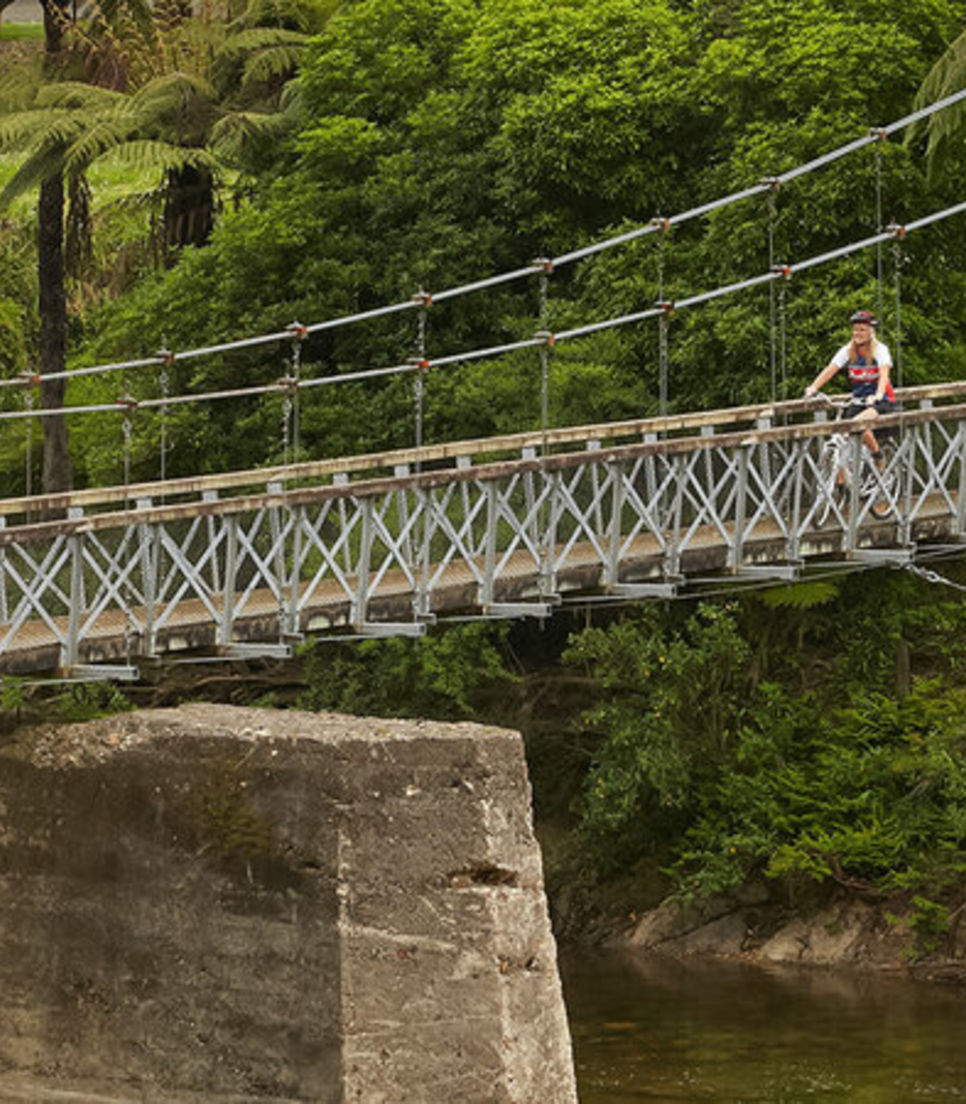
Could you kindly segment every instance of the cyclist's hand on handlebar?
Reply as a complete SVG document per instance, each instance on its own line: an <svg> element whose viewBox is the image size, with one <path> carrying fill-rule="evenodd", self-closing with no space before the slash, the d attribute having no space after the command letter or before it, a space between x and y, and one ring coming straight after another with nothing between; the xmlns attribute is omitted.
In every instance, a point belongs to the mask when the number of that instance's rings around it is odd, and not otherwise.
<svg viewBox="0 0 966 1104"><path fill-rule="evenodd" d="M815 397L817 393L817 389L811 384L804 387L803 397L807 399Z"/></svg>

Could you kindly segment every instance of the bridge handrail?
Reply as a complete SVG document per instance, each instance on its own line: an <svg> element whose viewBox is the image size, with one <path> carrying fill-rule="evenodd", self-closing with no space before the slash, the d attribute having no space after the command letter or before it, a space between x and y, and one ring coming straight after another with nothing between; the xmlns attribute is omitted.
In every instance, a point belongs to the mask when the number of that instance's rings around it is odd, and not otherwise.
<svg viewBox="0 0 966 1104"><path fill-rule="evenodd" d="M210 493L277 482L288 483L407 466L415 468L421 465L521 450L649 434L664 435L816 412L815 402L796 399L712 410L603 423L519 432L493 437L471 439L335 458L156 481L146 481L49 494L0 499L0 518L21 514L42 514L147 499L155 500ZM906 387L895 392L900 403L946 400L966 394L966 380Z"/></svg>
<svg viewBox="0 0 966 1104"><path fill-rule="evenodd" d="M428 489L446 483L493 479L531 471L560 471L591 462L615 462L649 456L668 456L715 448L751 447L785 440L827 436L843 430L842 424L831 420L767 428L744 429L728 433L670 438L537 457L533 456L466 466L309 487L263 491L256 494L198 500L181 503L141 506L105 513L26 523L0 528L0 547L58 536L114 529L134 524L158 524L193 517L241 513L268 507L296 507L349 496L364 497L412 488ZM941 419L966 419L966 403L881 416L876 427L909 427ZM902 398L928 400L953 393L966 395L966 381L907 389L899 394ZM790 403L732 409L731 413L759 409L774 411L779 406L814 412L815 402L799 400ZM585 430L678 421L671 418L612 424L608 427L573 427ZM423 450L406 450L412 454L427 452ZM42 499L22 500L35 504ZM151 484L157 489L168 484ZM540 440L540 433L528 436ZM49 503L59 496L48 496ZM861 426L851 427L859 433Z"/></svg>

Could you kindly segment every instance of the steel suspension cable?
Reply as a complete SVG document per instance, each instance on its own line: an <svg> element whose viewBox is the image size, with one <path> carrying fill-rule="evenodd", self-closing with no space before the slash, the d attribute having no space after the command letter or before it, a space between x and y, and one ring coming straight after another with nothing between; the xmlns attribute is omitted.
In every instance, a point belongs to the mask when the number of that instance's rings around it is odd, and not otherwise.
<svg viewBox="0 0 966 1104"><path fill-rule="evenodd" d="M660 230L664 222L675 225L704 216L729 205L762 194L774 186L769 180L697 206L666 219L656 219L645 225L552 258L554 266L558 267L624 244ZM774 177L773 181L784 184L824 166L965 99L966 88L922 108L886 126L874 128L866 135ZM172 354L174 360L179 361L264 345L290 337L289 329L185 350ZM539 265L531 264L513 270L433 293L432 298L438 302L540 273ZM416 308L419 304L410 300L313 323L304 328L307 335ZM133 359L115 364L96 365L46 374L44 378L52 380L155 366L158 356ZM0 388L23 385L23 378L0 380Z"/></svg>
<svg viewBox="0 0 966 1104"><path fill-rule="evenodd" d="M882 141L875 145L875 229L877 234L883 231L882 196ZM876 315L881 320L883 316L883 244L880 240L876 246L876 280L877 288Z"/></svg>
<svg viewBox="0 0 966 1104"><path fill-rule="evenodd" d="M665 316L671 311L701 304L771 281L788 278L795 274L852 254L882 241L902 240L912 232L966 211L966 201L903 225L891 225L884 232L792 264L776 265L774 270L675 301L664 301L655 307L548 335L552 342L557 343L655 317ZM179 405L276 393L291 383L283 380L272 383L241 388L140 400L123 398L113 403L101 403L75 407L42 408L31 411L1 411L0 421L37 417L117 411L130 404L140 408L151 408L166 405ZM548 337L539 335L532 338L506 344L404 364L300 381L299 387L306 389L412 372L493 357L515 350L538 347L547 343Z"/></svg>
<svg viewBox="0 0 966 1104"><path fill-rule="evenodd" d="M776 332L777 328L776 317L777 312L775 282L771 281L769 285L769 358L771 393L771 400L775 403L777 396L777 345ZM777 185L770 187L767 196L767 235L768 269L771 273L775 268L775 236Z"/></svg>
<svg viewBox="0 0 966 1104"><path fill-rule="evenodd" d="M900 389L903 385L902 327L901 314L901 269L903 258L901 244L901 236L897 234L893 240L892 249L894 284L894 309L895 317L894 321L895 343L896 349L895 354L896 384Z"/></svg>
<svg viewBox="0 0 966 1104"><path fill-rule="evenodd" d="M419 307L417 319L416 354L417 371L414 378L414 428L415 448L421 449L424 442L425 377L429 365L426 356L427 309L432 302L432 297L421 289L413 298Z"/></svg>

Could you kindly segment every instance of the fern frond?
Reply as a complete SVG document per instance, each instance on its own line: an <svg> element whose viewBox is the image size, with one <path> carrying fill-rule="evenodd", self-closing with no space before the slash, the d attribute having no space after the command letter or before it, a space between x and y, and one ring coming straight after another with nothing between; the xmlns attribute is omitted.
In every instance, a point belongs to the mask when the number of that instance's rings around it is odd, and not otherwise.
<svg viewBox="0 0 966 1104"><path fill-rule="evenodd" d="M36 110L16 114L0 120L0 149L16 150L65 149L82 133L83 121L75 113Z"/></svg>
<svg viewBox="0 0 966 1104"><path fill-rule="evenodd" d="M759 596L762 603L772 608L785 608L808 609L832 602L840 593L839 582L831 580L808 580L781 587L776 587L763 591Z"/></svg>
<svg viewBox="0 0 966 1104"><path fill-rule="evenodd" d="M136 122L129 112L118 111L107 114L87 125L67 150L64 161L66 170L70 172L83 172L91 164L110 150L133 138L136 132Z"/></svg>
<svg viewBox="0 0 966 1104"><path fill-rule="evenodd" d="M249 58L245 65L242 80L242 91L247 92L256 86L260 86L282 78L287 78L294 75L301 60L304 44L296 46L280 46L262 51Z"/></svg>
<svg viewBox="0 0 966 1104"><path fill-rule="evenodd" d="M19 166L0 192L0 210L4 209L17 198L29 192L62 170L63 160L63 149L55 146L43 146L30 154Z"/></svg>
<svg viewBox="0 0 966 1104"><path fill-rule="evenodd" d="M907 147L926 144L925 154L930 177L934 177L944 162L947 151L966 137L966 101L961 101L909 126L905 139ZM966 31L954 40L923 81L913 102L913 109L918 110L966 87Z"/></svg>
<svg viewBox="0 0 966 1104"><path fill-rule="evenodd" d="M309 43L309 37L301 32L279 27L265 27L259 26L238 31L230 35L219 50L217 58L236 59L257 51L280 46L296 46L303 47Z"/></svg>
<svg viewBox="0 0 966 1104"><path fill-rule="evenodd" d="M205 78L188 72L177 71L160 76L150 81L137 91L132 98L135 109L142 117L166 115L171 109L181 110L194 101L214 102L216 95L214 88Z"/></svg>
<svg viewBox="0 0 966 1104"><path fill-rule="evenodd" d="M272 140L276 140L294 128L294 119L280 112L269 113L255 112L234 112L221 117L212 129L210 145L219 158L230 163L243 163L253 148Z"/></svg>
<svg viewBox="0 0 966 1104"><path fill-rule="evenodd" d="M0 116L7 112L24 110L34 103L38 89L43 83L43 71L42 58L38 55L30 55L0 73Z"/></svg>
<svg viewBox="0 0 966 1104"><path fill-rule="evenodd" d="M59 81L45 86L38 91L36 102L38 108L44 108L76 110L97 110L120 103L125 99L124 94L110 89L75 81Z"/></svg>
<svg viewBox="0 0 966 1104"><path fill-rule="evenodd" d="M140 139L125 142L106 152L98 161L106 165L130 166L140 170L162 174L183 169L190 166L216 171L222 166L214 155L204 149L191 147L182 147L159 140Z"/></svg>

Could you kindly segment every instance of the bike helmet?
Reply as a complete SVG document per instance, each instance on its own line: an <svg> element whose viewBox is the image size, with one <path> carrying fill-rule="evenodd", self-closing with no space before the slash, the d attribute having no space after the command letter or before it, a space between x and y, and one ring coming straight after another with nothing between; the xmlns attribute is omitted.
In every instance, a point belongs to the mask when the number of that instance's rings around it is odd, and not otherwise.
<svg viewBox="0 0 966 1104"><path fill-rule="evenodd" d="M864 324L874 327L878 325L878 320L873 312L868 310L859 310L851 314L849 320L850 324Z"/></svg>

